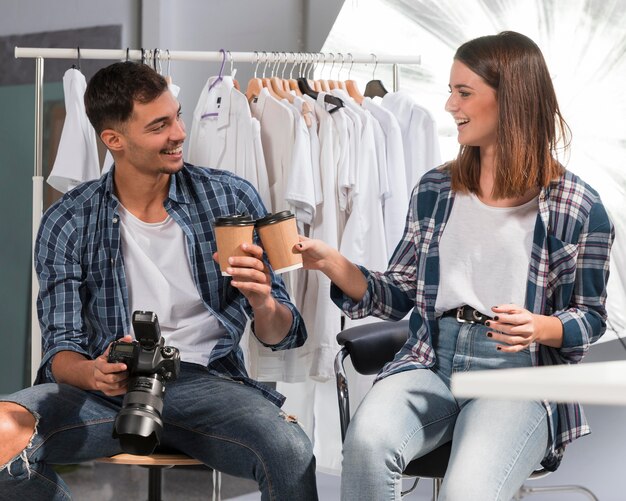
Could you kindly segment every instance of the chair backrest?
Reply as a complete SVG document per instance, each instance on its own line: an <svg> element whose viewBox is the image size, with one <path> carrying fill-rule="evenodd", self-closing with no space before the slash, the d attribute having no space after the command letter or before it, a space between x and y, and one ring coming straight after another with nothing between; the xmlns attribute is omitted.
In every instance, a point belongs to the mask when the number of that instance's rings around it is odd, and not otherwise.
<svg viewBox="0 0 626 501"><path fill-rule="evenodd" d="M343 330L336 337L338 344L345 347L349 353L352 364L356 371L365 375L377 374L387 362L391 361L407 340L409 332L409 320L402 320L395 322L382 321L358 326Z"/></svg>

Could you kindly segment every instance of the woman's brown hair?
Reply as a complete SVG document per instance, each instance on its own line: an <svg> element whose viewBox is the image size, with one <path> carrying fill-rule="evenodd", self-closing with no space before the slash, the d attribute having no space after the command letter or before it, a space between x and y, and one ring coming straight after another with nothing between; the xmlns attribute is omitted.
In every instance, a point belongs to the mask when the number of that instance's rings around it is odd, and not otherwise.
<svg viewBox="0 0 626 501"><path fill-rule="evenodd" d="M558 143L562 140L564 149L569 146L570 131L560 112L551 78L539 47L529 38L516 32L506 31L495 35L476 38L459 47L454 58L465 65L495 90L499 113L495 165L496 171L492 196L497 199L520 197L533 187L545 187L562 173L563 168L556 158ZM453 190L480 194L480 147L461 145L458 157L450 163Z"/></svg>

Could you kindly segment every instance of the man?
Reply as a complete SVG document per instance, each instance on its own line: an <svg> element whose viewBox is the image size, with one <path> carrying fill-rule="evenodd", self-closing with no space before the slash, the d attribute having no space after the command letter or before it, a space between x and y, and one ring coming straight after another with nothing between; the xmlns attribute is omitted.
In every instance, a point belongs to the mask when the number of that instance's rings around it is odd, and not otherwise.
<svg viewBox="0 0 626 501"><path fill-rule="evenodd" d="M35 262L40 284L38 309L45 351L37 384L0 401L0 499L70 499L68 488L48 464L86 460L121 452L119 441L112 438L112 427L128 385L127 365L107 362L110 343L117 339L132 341L130 320L133 310L150 310L157 313L166 342L181 350L180 377L166 385L163 414L164 428L161 445L182 451L227 474L256 479L264 499L289 500L316 499L315 463L310 442L298 424L279 410L284 397L247 377L239 343L248 319L252 319L252 332L263 343L277 350L301 346L307 336L300 314L291 303L281 281L269 271L259 245L243 245L247 256L230 258L229 278L222 276L217 265L213 224L216 217L244 213L258 219L266 213L258 195L248 182L226 172L195 167L183 162L182 146L186 136L178 102L168 89L166 81L146 65L127 62L101 69L90 81L85 96L86 111L94 128L115 159L115 167L98 181L83 184L67 194L44 215L35 250Z"/></svg>

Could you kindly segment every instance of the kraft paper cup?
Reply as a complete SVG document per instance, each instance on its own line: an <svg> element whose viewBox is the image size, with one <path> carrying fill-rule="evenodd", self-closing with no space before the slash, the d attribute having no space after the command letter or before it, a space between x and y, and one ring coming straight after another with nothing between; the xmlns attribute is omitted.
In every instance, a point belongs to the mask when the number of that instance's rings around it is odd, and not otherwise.
<svg viewBox="0 0 626 501"><path fill-rule="evenodd" d="M293 247L299 242L295 216L289 211L282 211L265 217L256 221L256 228L271 265L275 273L279 274L297 269L303 267L302 255L293 251Z"/></svg>
<svg viewBox="0 0 626 501"><path fill-rule="evenodd" d="M220 269L223 276L232 276L225 271L229 266L228 259L232 256L247 256L240 246L244 243L253 244L253 234L255 222L250 215L234 215L216 218L214 225Z"/></svg>

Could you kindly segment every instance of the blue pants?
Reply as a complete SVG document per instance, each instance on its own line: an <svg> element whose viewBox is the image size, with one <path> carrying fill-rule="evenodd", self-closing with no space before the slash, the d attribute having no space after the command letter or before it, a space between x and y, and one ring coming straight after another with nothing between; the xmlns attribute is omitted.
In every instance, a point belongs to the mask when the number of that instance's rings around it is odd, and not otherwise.
<svg viewBox="0 0 626 501"><path fill-rule="evenodd" d="M488 328L478 324L460 324L452 317L439 320L440 333L432 340L438 360L432 369L409 370L389 376L376 383L363 400L349 426L344 444L342 483L342 500L400 500L402 471L409 462L452 440L452 453L440 495L440 501L479 500L483 501L510 500L528 476L539 465L547 450L549 434L546 408L539 402L492 400L486 399L456 400L450 390L450 377L453 372L510 367L531 366L529 350L513 354L496 351L496 342L486 336Z"/></svg>
<svg viewBox="0 0 626 501"><path fill-rule="evenodd" d="M282 411L262 396L259 391L241 383L209 374L206 368L194 364L182 363L180 378L167 384L163 414L164 428L161 445L181 451L226 474L257 480L264 500L316 500L315 462L310 441L299 425L286 417ZM75 463L122 452L118 440L112 438L113 423L121 405L121 397L109 398L98 392L88 392L64 384L42 384L21 391L2 399L20 404L32 412L38 420L36 432L29 447L0 471L0 500L66 500L71 498L67 486L49 464Z"/></svg>

